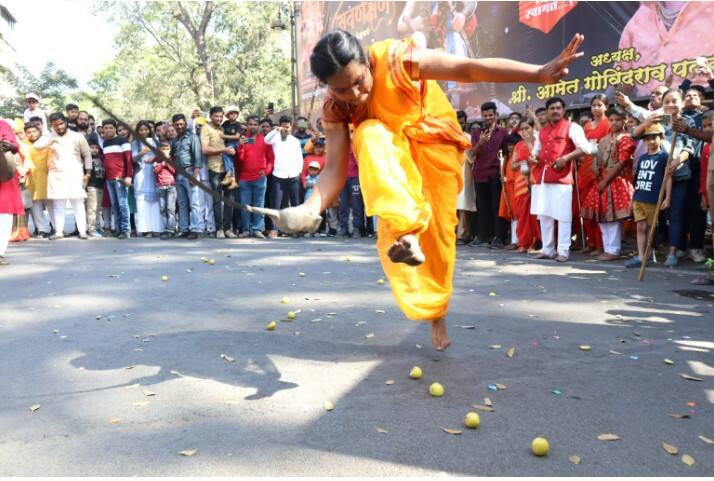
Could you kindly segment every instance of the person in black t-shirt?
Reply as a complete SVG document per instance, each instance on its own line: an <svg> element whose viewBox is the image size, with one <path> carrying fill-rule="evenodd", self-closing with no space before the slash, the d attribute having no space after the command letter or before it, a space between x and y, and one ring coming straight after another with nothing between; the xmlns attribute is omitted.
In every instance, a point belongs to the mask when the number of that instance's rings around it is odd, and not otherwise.
<svg viewBox="0 0 714 481"><path fill-rule="evenodd" d="M77 122L77 118L79 114L79 106L73 103L70 103L65 106L67 129L77 132L78 130Z"/></svg>
<svg viewBox="0 0 714 481"><path fill-rule="evenodd" d="M633 197L633 213L637 228L638 255L628 259L625 263L625 267L640 267L645 254L649 226L653 224L655 217L659 214L655 210L668 162L668 153L662 150L662 143L664 136L664 128L659 124L654 124L647 129L643 135L648 148L647 153L639 157L634 179L635 189ZM666 209L669 205L672 187L671 175L667 180L665 195L660 209Z"/></svg>

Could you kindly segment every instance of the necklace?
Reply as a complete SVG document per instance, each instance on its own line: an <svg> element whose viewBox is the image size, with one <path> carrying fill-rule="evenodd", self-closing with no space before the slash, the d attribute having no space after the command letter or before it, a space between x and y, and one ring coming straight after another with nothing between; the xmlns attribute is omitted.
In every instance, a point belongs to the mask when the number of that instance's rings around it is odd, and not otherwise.
<svg viewBox="0 0 714 481"><path fill-rule="evenodd" d="M668 31L670 30L682 10L681 6L675 10L669 10L665 8L663 1L657 1L657 8L659 15Z"/></svg>

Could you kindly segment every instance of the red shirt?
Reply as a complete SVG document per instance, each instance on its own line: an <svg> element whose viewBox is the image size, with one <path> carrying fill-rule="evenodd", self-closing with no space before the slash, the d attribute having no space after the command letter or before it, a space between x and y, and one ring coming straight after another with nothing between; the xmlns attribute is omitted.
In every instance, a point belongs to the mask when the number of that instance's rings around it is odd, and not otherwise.
<svg viewBox="0 0 714 481"><path fill-rule="evenodd" d="M264 135L256 135L254 144L241 144L236 154L237 160L236 168L239 174L238 181L255 181L260 179L265 175L269 175L273 169L274 158L271 146L265 143Z"/></svg>
<svg viewBox="0 0 714 481"><path fill-rule="evenodd" d="M317 161L320 165L320 171L322 172L325 164L326 158L324 154L319 156L312 154L310 154L305 157L303 167L301 174L301 183L304 187L308 173L308 168L309 164L313 161Z"/></svg>
<svg viewBox="0 0 714 481"><path fill-rule="evenodd" d="M175 185L175 168L167 162L166 163L157 161L154 165L154 171L157 177L157 185L160 187L165 187Z"/></svg>

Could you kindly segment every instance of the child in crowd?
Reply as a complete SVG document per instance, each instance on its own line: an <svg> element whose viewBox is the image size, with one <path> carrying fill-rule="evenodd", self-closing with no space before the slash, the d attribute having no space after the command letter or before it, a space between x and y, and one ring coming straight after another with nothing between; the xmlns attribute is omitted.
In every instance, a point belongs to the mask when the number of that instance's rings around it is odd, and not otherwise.
<svg viewBox="0 0 714 481"><path fill-rule="evenodd" d="M309 163L307 167L307 174L304 179L302 184L305 193L303 198L306 200L311 196L315 186L316 186L318 181L320 172L322 167L318 161L314 160ZM322 229L322 225L320 231L312 235L315 237L325 235L321 233ZM323 214L323 225L326 219L325 214Z"/></svg>
<svg viewBox="0 0 714 481"><path fill-rule="evenodd" d="M227 119L222 123L223 134L223 138L227 147L229 146L237 151L241 134L243 129L241 124L238 121L239 111L237 107L229 107L227 113ZM225 154L223 156L226 175L220 184L228 187L228 191L237 188L237 180L234 159L235 155Z"/></svg>
<svg viewBox="0 0 714 481"><path fill-rule="evenodd" d="M311 153L306 156L304 160L302 173L301 174L301 182L304 187L308 174L309 167L313 162L317 162L319 166L319 170L323 170L326 161L325 148L325 141L323 137L319 137L314 140L311 150ZM305 199L308 197L305 194Z"/></svg>
<svg viewBox="0 0 714 481"><path fill-rule="evenodd" d="M177 193L175 176L175 168L165 161L159 162L154 162L154 172L156 175L161 217L164 230L160 237L162 239L169 239L175 237L176 221L176 209ZM166 158L170 158L171 150L170 142L164 141L160 143L159 148Z"/></svg>
<svg viewBox="0 0 714 481"><path fill-rule="evenodd" d="M305 189L305 201L309 198L314 188L317 184L319 178L319 174L321 170L321 166L319 162L312 160L308 167L308 174L303 185Z"/></svg>
<svg viewBox="0 0 714 481"><path fill-rule="evenodd" d="M96 238L100 238L104 236L100 229L102 214L102 201L104 193L105 175L103 153L96 138L90 138L89 145L92 157L92 166L91 170L86 170L85 177L85 181L87 194L86 205L87 229L87 235Z"/></svg>
<svg viewBox="0 0 714 481"><path fill-rule="evenodd" d="M668 162L668 153L662 150L662 144L665 132L663 127L659 124L653 124L646 129L643 136L648 148L647 153L638 158L633 199L633 211L637 229L637 235L638 255L627 260L624 266L632 268L640 267L645 254L649 226L653 223L659 212L655 212L656 205ZM663 210L669 206L672 188L671 175L667 180L665 195L661 206Z"/></svg>
<svg viewBox="0 0 714 481"><path fill-rule="evenodd" d="M633 191L632 185L628 179L636 143L625 130L626 112L620 107L611 107L606 113L609 126L609 134L601 138L598 144L598 151L592 167L595 178L583 202L582 211L583 218L597 221L603 239L603 252L596 259L602 261L609 261L618 259L620 255L623 225L622 221L630 217Z"/></svg>

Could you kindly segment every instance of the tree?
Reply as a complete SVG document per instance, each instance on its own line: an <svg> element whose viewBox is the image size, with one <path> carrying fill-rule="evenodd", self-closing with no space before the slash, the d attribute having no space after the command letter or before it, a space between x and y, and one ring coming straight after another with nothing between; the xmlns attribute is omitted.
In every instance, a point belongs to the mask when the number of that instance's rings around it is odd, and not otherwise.
<svg viewBox="0 0 714 481"><path fill-rule="evenodd" d="M212 105L239 105L243 112L261 114L268 102L274 102L277 110L288 106L290 88L289 61L282 46L288 38L269 29L270 19L276 11L277 3L211 1L187 2L151 1L126 2L114 0L97 4L96 12L107 15L120 28L115 40L117 53L114 59L93 76L90 86L117 114L132 120L143 118L166 119L174 112L187 112L197 107L206 110Z"/></svg>
<svg viewBox="0 0 714 481"><path fill-rule="evenodd" d="M44 107L52 111L64 111L65 106L72 94L77 88L77 81L65 71L56 67L52 62L48 62L37 77L25 67L20 64L16 64L17 74L5 68L0 68L0 76L12 86L18 94L16 97L5 97L0 100L0 117L12 118L23 112L25 108L25 102L24 95L32 91L40 96Z"/></svg>

